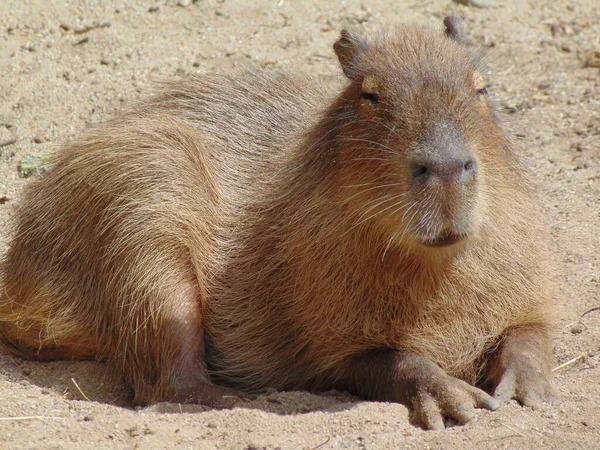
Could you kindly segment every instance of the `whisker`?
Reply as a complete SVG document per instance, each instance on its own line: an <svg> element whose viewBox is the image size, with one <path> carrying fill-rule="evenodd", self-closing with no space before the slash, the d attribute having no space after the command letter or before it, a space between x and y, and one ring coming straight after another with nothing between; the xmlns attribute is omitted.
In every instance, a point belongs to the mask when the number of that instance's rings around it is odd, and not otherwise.
<svg viewBox="0 0 600 450"><path fill-rule="evenodd" d="M394 204L389 206L369 216L362 220L358 223L354 225L351 229L367 221L392 208L398 204L396 203ZM370 208L370 211L371 210L380 205L381 203ZM400 196L398 196L388 199L388 201L393 199Z"/></svg>
<svg viewBox="0 0 600 450"><path fill-rule="evenodd" d="M402 235L400 236L400 240L403 240L408 232L412 229L412 222L414 218L418 211L418 209L415 209L411 214L405 224L403 220L404 229ZM413 208L416 204L416 202L414 202L409 209L409 210Z"/></svg>
<svg viewBox="0 0 600 450"><path fill-rule="evenodd" d="M348 137L344 136L339 138L340 141L361 142L375 145L380 150L385 150L386 153L394 154L398 153L395 151L391 148L380 142L374 141L368 139L362 138L358 138Z"/></svg>
<svg viewBox="0 0 600 450"><path fill-rule="evenodd" d="M382 185L378 185L367 188L360 191L348 198L347 199L347 200L351 200L359 196L365 192L370 191L376 189L391 187L396 186L401 184L399 183L390 183L392 184ZM372 201L376 201L380 199L374 199L376 200L372 200L364 206L366 206L372 202Z"/></svg>
<svg viewBox="0 0 600 450"><path fill-rule="evenodd" d="M371 205L375 203L374 205L369 207L366 211L363 212L359 218L359 220L371 211L381 205L397 198L398 198L402 197L406 195L405 193L401 193L391 196L392 197L387 196L382 200L379 198L373 200L367 203L365 206Z"/></svg>
<svg viewBox="0 0 600 450"><path fill-rule="evenodd" d="M388 195L386 195L374 198L366 202L363 206L369 206L383 199L388 199L385 201L392 199L408 195L406 194L408 193L399 193L391 197Z"/></svg>
<svg viewBox="0 0 600 450"><path fill-rule="evenodd" d="M344 188L350 188L366 186L371 186L378 183L379 182L369 182L367 183L358 184L352 185L347 185L341 186ZM396 183L394 184L398 184L400 183Z"/></svg>
<svg viewBox="0 0 600 450"><path fill-rule="evenodd" d="M355 158L349 161L353 161L370 160L388 161L390 160L388 159L382 158L369 157L365 157L361 158Z"/></svg>
<svg viewBox="0 0 600 450"><path fill-rule="evenodd" d="M392 242L397 235L399 233L397 232L393 234L392 235L388 241L388 242L383 252L381 260L384 261L385 257L386 254L390 247Z"/></svg>

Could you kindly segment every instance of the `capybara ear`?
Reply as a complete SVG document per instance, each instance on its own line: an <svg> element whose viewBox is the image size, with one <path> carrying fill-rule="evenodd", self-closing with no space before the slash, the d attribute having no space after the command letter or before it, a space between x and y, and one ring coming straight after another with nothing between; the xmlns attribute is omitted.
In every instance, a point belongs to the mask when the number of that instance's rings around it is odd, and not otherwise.
<svg viewBox="0 0 600 450"><path fill-rule="evenodd" d="M350 80L354 80L358 77L357 63L356 59L359 54L365 52L368 48L368 44L366 40L347 29L344 29L339 40L335 42L333 48L338 57L344 73Z"/></svg>
<svg viewBox="0 0 600 450"><path fill-rule="evenodd" d="M459 18L455 16L450 15L444 18L444 24L446 27L445 33L447 36L461 44L464 42L465 35L464 26L462 22Z"/></svg>

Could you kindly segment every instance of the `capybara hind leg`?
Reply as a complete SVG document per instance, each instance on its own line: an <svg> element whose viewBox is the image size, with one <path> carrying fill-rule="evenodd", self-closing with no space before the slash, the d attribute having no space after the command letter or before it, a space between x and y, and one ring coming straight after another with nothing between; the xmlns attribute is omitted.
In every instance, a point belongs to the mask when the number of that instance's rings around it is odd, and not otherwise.
<svg viewBox="0 0 600 450"><path fill-rule="evenodd" d="M1 281L4 289L0 294L0 342L10 351L16 355L40 361L48 361L62 359L77 360L94 359L98 357L100 345L95 332L94 322L89 319L85 305L80 302L79 298L92 297L80 292L77 286L68 288L63 280L60 266L46 268L37 262L30 260L28 266L26 257L14 257L16 251L13 251L7 265L9 269ZM21 250L17 246L12 250Z"/></svg>
<svg viewBox="0 0 600 450"><path fill-rule="evenodd" d="M550 368L549 363L552 359L551 343L548 331L544 325L531 325L508 330L502 339L496 352L491 361L488 377L488 382L495 386L494 395L499 401L504 402L515 399L525 406L536 407L542 402L554 400L554 391L550 384L549 379Z"/></svg>
<svg viewBox="0 0 600 450"><path fill-rule="evenodd" d="M123 372L135 391L134 403L143 405L161 401L168 401L182 403L198 403L217 408L230 408L240 396L238 392L212 384L208 376L204 355L204 348L201 304L195 282L179 282L176 287L171 287L168 279L163 284L148 296L144 309L139 308L128 316L128 326L116 331L122 334L116 349L113 353L120 356L114 362Z"/></svg>
<svg viewBox="0 0 600 450"><path fill-rule="evenodd" d="M411 422L432 430L445 429L444 416L450 417L464 424L475 417L475 408L494 410L500 406L495 399L483 391L459 379L449 376L438 366L427 358L417 355L404 353L390 349L367 352L352 359L347 367L345 383L344 387L367 399L398 402L407 406L411 413Z"/></svg>
<svg viewBox="0 0 600 450"><path fill-rule="evenodd" d="M31 329L23 330L9 323L4 323L2 326L2 344L10 350L15 355L38 361L51 361L63 359L74 360L86 360L95 359L97 352L97 347L91 340L74 336L61 340L60 344L56 343L52 344L48 343L42 344L40 337L43 333L40 329Z"/></svg>

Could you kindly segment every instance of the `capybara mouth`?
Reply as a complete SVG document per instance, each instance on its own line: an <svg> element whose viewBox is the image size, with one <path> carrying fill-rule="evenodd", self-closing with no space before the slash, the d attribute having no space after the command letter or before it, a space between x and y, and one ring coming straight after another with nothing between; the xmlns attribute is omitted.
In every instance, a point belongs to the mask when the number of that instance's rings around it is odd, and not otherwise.
<svg viewBox="0 0 600 450"><path fill-rule="evenodd" d="M467 235L462 235L451 232L448 232L437 237L433 239L423 240L422 242L425 246L432 247L447 247L455 244L465 239Z"/></svg>

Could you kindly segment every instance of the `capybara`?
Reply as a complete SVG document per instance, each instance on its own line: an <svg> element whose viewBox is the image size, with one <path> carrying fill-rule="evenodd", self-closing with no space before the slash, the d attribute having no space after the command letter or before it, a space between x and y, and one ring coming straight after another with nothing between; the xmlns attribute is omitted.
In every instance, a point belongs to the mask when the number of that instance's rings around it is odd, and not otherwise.
<svg viewBox="0 0 600 450"><path fill-rule="evenodd" d="M406 403L413 421L433 430L443 428L445 416L464 423L475 416L475 408L494 409L511 398L530 406L553 395L548 380L554 307L547 266L547 234L527 171L491 105L476 53L463 44L463 26L457 18L447 17L445 33L408 24L368 41L345 29L334 47L346 80L344 84L289 71L254 70L193 76L164 83L155 95L91 130L56 154L51 170L28 186L16 214L16 232L3 262L0 310L0 338L11 351L40 361L60 358L104 360L121 373L134 392L137 405L160 401L193 402L224 408L239 391L250 394L266 389L347 390L365 399Z"/></svg>

